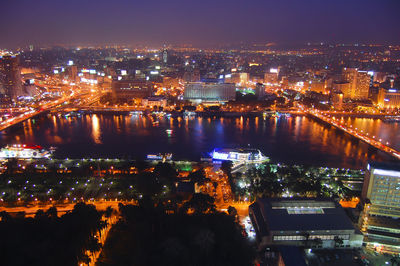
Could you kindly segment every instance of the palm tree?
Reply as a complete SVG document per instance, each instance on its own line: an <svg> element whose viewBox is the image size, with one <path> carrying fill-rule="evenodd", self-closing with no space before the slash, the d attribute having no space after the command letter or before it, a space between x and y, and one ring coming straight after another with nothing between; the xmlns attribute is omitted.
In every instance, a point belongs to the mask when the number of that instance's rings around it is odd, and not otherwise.
<svg viewBox="0 0 400 266"><path fill-rule="evenodd" d="M11 216L8 212L4 211L1 211L0 214L0 221L9 221L13 218Z"/></svg>
<svg viewBox="0 0 400 266"><path fill-rule="evenodd" d="M81 262L85 264L89 265L91 261L91 259L87 254L83 253L82 253L80 254L79 254L78 258L78 262Z"/></svg>
<svg viewBox="0 0 400 266"><path fill-rule="evenodd" d="M109 223L112 217L112 213L113 215L114 209L110 206L108 206L104 212L104 214L103 212L104 216L108 221Z"/></svg>
<svg viewBox="0 0 400 266"><path fill-rule="evenodd" d="M91 237L88 242L87 245L87 249L91 254L93 262L95 261L94 255L96 251L97 252L100 251L102 247L101 243L99 243L98 239L95 237Z"/></svg>
<svg viewBox="0 0 400 266"><path fill-rule="evenodd" d="M107 229L108 223L107 221L103 221L103 220L99 222L98 226L97 230L98 228L98 232L100 236L101 239L103 235L102 234L103 231L106 227Z"/></svg>
<svg viewBox="0 0 400 266"><path fill-rule="evenodd" d="M49 218L54 219L58 218L57 209L55 206L53 206L49 208L46 212L46 214Z"/></svg>
<svg viewBox="0 0 400 266"><path fill-rule="evenodd" d="M391 265L393 266L398 265L396 266L400 265L399 260L399 258L394 256L392 256L390 260Z"/></svg>

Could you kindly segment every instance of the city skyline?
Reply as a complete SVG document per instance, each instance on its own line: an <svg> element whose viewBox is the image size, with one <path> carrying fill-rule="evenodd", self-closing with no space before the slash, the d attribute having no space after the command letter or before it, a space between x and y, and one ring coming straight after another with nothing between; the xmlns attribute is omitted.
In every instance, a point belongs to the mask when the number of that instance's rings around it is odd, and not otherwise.
<svg viewBox="0 0 400 266"><path fill-rule="evenodd" d="M78 1L58 2L43 0L38 2L18 1L7 1L2 5L7 10L0 19L0 34L7 37L1 39L0 46L10 47L31 45L68 44L138 44L153 45L190 43L200 45L211 45L231 43L272 42L288 43L311 42L339 42L398 43L400 39L396 26L400 21L396 13L400 8L400 2L391 0L377 1L369 0L365 1L357 0L349 2L341 0L328 3L324 1L298 1L288 0L276 2L272 1L213 1L191 2L177 0L165 2L157 0L150 2L108 1L102 0L95 3Z"/></svg>
<svg viewBox="0 0 400 266"><path fill-rule="evenodd" d="M1 265L77 265L81 266L110 265L227 265L231 266L332 265L400 265L400 67L399 0L330 0L281 0L184 1L180 0L142 2L125 0L71 1L65 2L42 0L36 2L4 0L0 23L0 235Z"/></svg>

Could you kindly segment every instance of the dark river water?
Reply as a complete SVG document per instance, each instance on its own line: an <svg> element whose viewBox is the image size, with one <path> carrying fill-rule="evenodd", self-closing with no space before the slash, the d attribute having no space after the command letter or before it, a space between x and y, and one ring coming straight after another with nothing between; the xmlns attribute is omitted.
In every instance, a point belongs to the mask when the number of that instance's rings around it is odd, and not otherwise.
<svg viewBox="0 0 400 266"><path fill-rule="evenodd" d="M2 145L18 143L35 144L41 145L47 148L51 146L57 147L55 157L62 158L120 158L145 159L146 155L166 152L173 153L173 158L177 160L199 160L204 153L211 151L215 148L228 147L248 147L257 148L274 161L289 163L308 164L320 166L355 168L364 168L368 160L384 161L394 159L384 153L329 126L321 124L305 116L297 116L286 118L235 118L206 118L202 117L188 118L154 118L147 116L86 114L79 117L66 118L50 115L28 120L21 124L0 133L0 141ZM400 149L399 123L385 123L379 120L367 119L355 119L345 118L348 123L376 135L388 142L395 148ZM172 133L168 134L166 129L171 129ZM160 122L154 125L155 120Z"/></svg>

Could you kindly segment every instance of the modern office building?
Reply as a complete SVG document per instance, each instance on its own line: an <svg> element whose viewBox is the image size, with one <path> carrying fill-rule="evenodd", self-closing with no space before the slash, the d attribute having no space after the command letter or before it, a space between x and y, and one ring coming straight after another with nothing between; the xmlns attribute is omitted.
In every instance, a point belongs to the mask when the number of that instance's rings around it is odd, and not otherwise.
<svg viewBox="0 0 400 266"><path fill-rule="evenodd" d="M162 60L164 64L167 64L168 60L168 52L166 48L164 48L162 52Z"/></svg>
<svg viewBox="0 0 400 266"><path fill-rule="evenodd" d="M114 99L121 100L129 101L135 99L141 99L152 96L154 88L153 82L144 81L140 80L139 81L135 80L112 80L112 94Z"/></svg>
<svg viewBox="0 0 400 266"><path fill-rule="evenodd" d="M247 73L230 73L232 74L225 75L225 82L228 83L232 83L245 85L249 80L249 74Z"/></svg>
<svg viewBox="0 0 400 266"><path fill-rule="evenodd" d="M360 219L360 227L365 236L364 242L368 245L366 246L382 252L400 254L400 163L388 163L374 162L368 164L362 192L362 201L364 204L364 209Z"/></svg>
<svg viewBox="0 0 400 266"><path fill-rule="evenodd" d="M377 100L377 104L382 108L399 108L400 106L400 89L391 88L389 89L384 88L380 88L378 94Z"/></svg>
<svg viewBox="0 0 400 266"><path fill-rule="evenodd" d="M332 248L336 247L349 248L356 248L362 246L363 235L355 228L341 206L336 202L330 199L302 198L264 198L258 200L249 207L249 215L255 229L257 237L262 247L279 245L290 246L300 246L318 248Z"/></svg>
<svg viewBox="0 0 400 266"><path fill-rule="evenodd" d="M270 72L265 73L264 76L264 83L266 83L268 85L275 85L279 83L278 76L279 78L279 73L277 69L275 72L275 69L271 69Z"/></svg>
<svg viewBox="0 0 400 266"><path fill-rule="evenodd" d="M343 92L345 98L350 99L359 100L363 100L368 99L369 95L369 89L371 81L371 76L365 71L360 71L355 68L344 68L342 73L344 81L349 83L349 87L340 90Z"/></svg>
<svg viewBox="0 0 400 266"><path fill-rule="evenodd" d="M335 90L331 92L331 102L334 107L339 110L341 110L343 107L343 93L340 91Z"/></svg>
<svg viewBox="0 0 400 266"><path fill-rule="evenodd" d="M19 57L16 55L7 55L5 56L0 56L0 89L3 94L10 99L15 99L19 96L23 94L21 75L20 71L19 62Z"/></svg>
<svg viewBox="0 0 400 266"><path fill-rule="evenodd" d="M309 89L312 91L319 93L323 93L323 94L327 93L326 86L327 88L326 81L322 79L315 78L309 81Z"/></svg>
<svg viewBox="0 0 400 266"><path fill-rule="evenodd" d="M186 83L185 88L184 95L184 99L191 101L195 103L210 102L226 102L231 100L235 100L236 94L236 88L235 84L231 83L216 83L196 82L191 83Z"/></svg>
<svg viewBox="0 0 400 266"><path fill-rule="evenodd" d="M149 97L142 99L142 105L144 106L148 106L152 108L156 106L159 107L163 107L163 108L167 106L167 98L163 96L153 96Z"/></svg>
<svg viewBox="0 0 400 266"><path fill-rule="evenodd" d="M265 89L266 91L265 85L264 85L261 83L257 83L254 90L258 100L264 100L264 98L266 97L266 93Z"/></svg>

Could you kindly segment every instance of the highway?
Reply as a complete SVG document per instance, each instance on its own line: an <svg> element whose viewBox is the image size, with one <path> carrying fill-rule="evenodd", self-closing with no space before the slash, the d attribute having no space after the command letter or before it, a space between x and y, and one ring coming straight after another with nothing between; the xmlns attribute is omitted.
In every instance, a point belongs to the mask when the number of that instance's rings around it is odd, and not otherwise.
<svg viewBox="0 0 400 266"><path fill-rule="evenodd" d="M83 97L88 94L86 93L82 93L78 94L72 93L70 95L62 97L62 98L46 103L39 108L33 109L35 108L30 108L30 109L20 114L21 115L11 117L1 122L0 123L0 131L4 130L8 128L24 121L42 113L50 110L58 106L75 98Z"/></svg>
<svg viewBox="0 0 400 266"><path fill-rule="evenodd" d="M319 111L315 110L309 110L307 113L312 117L313 117L331 125L340 130L356 138L361 140L370 145L390 155L397 159L400 159L400 151L398 151L381 142L381 140L375 139L375 136L372 137L368 136L368 133L365 134L344 124L340 120L336 118Z"/></svg>

